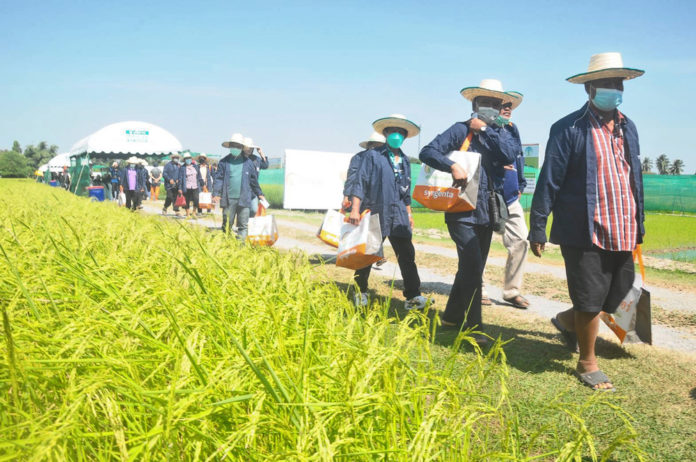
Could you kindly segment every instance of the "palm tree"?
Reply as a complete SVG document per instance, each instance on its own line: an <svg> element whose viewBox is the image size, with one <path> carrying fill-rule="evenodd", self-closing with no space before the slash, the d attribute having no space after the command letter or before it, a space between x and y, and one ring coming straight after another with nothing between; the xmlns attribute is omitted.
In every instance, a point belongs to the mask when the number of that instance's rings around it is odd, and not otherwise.
<svg viewBox="0 0 696 462"><path fill-rule="evenodd" d="M48 149L48 145L46 141L41 141L37 146L37 150L42 151L44 151Z"/></svg>
<svg viewBox="0 0 696 462"><path fill-rule="evenodd" d="M653 165L653 161L649 157L645 157L642 162L642 172L645 173L650 173L652 169Z"/></svg>
<svg viewBox="0 0 696 462"><path fill-rule="evenodd" d="M669 160L666 154L661 154L656 160L656 166L660 175L664 175L668 174L669 166Z"/></svg>
<svg viewBox="0 0 696 462"><path fill-rule="evenodd" d="M684 165L683 161L679 159L675 159L677 160L674 160L670 168L670 169L669 173L673 175L680 175L683 169Z"/></svg>

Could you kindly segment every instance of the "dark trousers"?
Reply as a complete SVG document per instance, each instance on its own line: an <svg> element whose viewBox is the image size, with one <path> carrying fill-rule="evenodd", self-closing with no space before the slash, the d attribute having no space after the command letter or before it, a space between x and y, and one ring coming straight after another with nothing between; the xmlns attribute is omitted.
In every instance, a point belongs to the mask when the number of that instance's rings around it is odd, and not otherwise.
<svg viewBox="0 0 696 462"><path fill-rule="evenodd" d="M456 245L458 256L458 269L442 319L457 324L464 324L465 327L482 326L481 291L482 277L491 243L492 233L492 227L459 223L447 223L450 236Z"/></svg>
<svg viewBox="0 0 696 462"><path fill-rule="evenodd" d="M415 262L415 251L411 237L402 237L388 236L389 240L396 255L403 280L404 286L403 295L407 300L420 295L420 280ZM372 266L370 265L365 268L356 271L354 275L354 280L359 289L363 293L367 291L368 281Z"/></svg>
<svg viewBox="0 0 696 462"><path fill-rule="evenodd" d="M186 209L190 209L192 202L193 204L193 208L198 209L199 201L199 190L197 189L187 189L184 195L185 195L186 201Z"/></svg>
<svg viewBox="0 0 696 462"><path fill-rule="evenodd" d="M117 200L118 199L119 191L120 193L119 183L115 182L113 182L111 183L112 187L112 196L113 200Z"/></svg>
<svg viewBox="0 0 696 462"><path fill-rule="evenodd" d="M166 198L163 206L163 210L167 211L166 210L170 205L175 204L177 196L178 196L178 189L168 188L166 190ZM174 205L173 211L178 212L179 211L179 207L175 205Z"/></svg>
<svg viewBox="0 0 696 462"><path fill-rule="evenodd" d="M136 210L138 203L139 192L135 190L131 190L125 189L124 191L126 198L126 207L131 209L132 210Z"/></svg>

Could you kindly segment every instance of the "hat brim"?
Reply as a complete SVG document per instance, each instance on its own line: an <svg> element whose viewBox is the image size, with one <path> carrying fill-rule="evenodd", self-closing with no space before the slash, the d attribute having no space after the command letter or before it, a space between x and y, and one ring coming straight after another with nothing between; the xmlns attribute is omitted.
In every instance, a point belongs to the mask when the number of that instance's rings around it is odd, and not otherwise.
<svg viewBox="0 0 696 462"><path fill-rule="evenodd" d="M230 148L232 144L236 144L242 146L242 147L246 146L241 142L231 141L224 141L222 144L222 146L226 148Z"/></svg>
<svg viewBox="0 0 696 462"><path fill-rule="evenodd" d="M510 103L516 108L521 103L521 99L507 92L487 89L480 87L465 87L459 93L466 99L470 101L477 97L482 96L494 98L503 100L503 104Z"/></svg>
<svg viewBox="0 0 696 462"><path fill-rule="evenodd" d="M577 74L566 79L568 82L573 83L580 84L595 80L611 78L621 78L625 80L629 80L643 75L645 71L644 70L629 68L609 68L595 71Z"/></svg>
<svg viewBox="0 0 696 462"><path fill-rule="evenodd" d="M372 123L372 125L375 132L382 134L385 129L390 127L404 129L407 133L406 138L414 137L420 133L420 127L412 121L405 119L390 117L378 119Z"/></svg>
<svg viewBox="0 0 696 462"><path fill-rule="evenodd" d="M522 102L524 97L522 93L509 91L510 92L505 92L509 95L514 97L515 99L511 103L511 110L515 110Z"/></svg>

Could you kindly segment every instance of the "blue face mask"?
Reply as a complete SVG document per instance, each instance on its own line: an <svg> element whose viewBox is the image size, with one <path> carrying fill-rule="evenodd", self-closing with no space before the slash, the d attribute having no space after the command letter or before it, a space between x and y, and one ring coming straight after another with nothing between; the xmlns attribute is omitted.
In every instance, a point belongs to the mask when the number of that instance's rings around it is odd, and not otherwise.
<svg viewBox="0 0 696 462"><path fill-rule="evenodd" d="M242 152L242 149L240 148L230 148L229 150L231 155L236 157L237 156Z"/></svg>
<svg viewBox="0 0 696 462"><path fill-rule="evenodd" d="M398 132L393 132L386 137L386 141L389 146L390 147L394 149L399 149L401 146L404 140L404 135Z"/></svg>
<svg viewBox="0 0 696 462"><path fill-rule="evenodd" d="M617 108L622 102L622 91L617 89L596 88L595 97L592 99L592 103L599 109L603 111L611 111Z"/></svg>
<svg viewBox="0 0 696 462"><path fill-rule="evenodd" d="M510 119L509 118L505 118L500 115L498 115L495 120L495 124L501 127L502 127L510 123Z"/></svg>
<svg viewBox="0 0 696 462"><path fill-rule="evenodd" d="M191 159L186 159L185 161L186 165L190 165L191 163Z"/></svg>

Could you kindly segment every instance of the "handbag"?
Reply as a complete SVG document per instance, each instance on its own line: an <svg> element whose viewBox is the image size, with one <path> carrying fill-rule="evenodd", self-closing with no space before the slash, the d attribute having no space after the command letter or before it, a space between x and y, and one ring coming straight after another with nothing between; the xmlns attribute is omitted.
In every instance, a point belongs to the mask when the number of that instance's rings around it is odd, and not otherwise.
<svg viewBox="0 0 696 462"><path fill-rule="evenodd" d="M383 258L381 229L378 214L371 214L370 210L366 210L362 213L360 222L357 226L346 222L342 226L338 249L338 253L335 265L355 270L362 269L375 263Z"/></svg>
<svg viewBox="0 0 696 462"><path fill-rule="evenodd" d="M274 215L266 215L266 209L261 205L259 205L256 216L248 220L248 227L247 242L253 245L267 246L271 246L278 240L278 230Z"/></svg>
<svg viewBox="0 0 696 462"><path fill-rule="evenodd" d="M615 312L611 314L604 312L600 312L600 317L605 323L617 336L621 343L642 343L652 344L651 311L650 293L644 288L645 272L641 247L639 244L633 254L634 260L638 259L640 273L636 275L630 291L624 298Z"/></svg>
<svg viewBox="0 0 696 462"><path fill-rule="evenodd" d="M488 180L488 189L489 195L488 199L489 215L490 224L494 232L500 233L504 231L505 222L509 217L509 212L503 195L494 190L494 183L489 175Z"/></svg>
<svg viewBox="0 0 696 462"><path fill-rule="evenodd" d="M174 206L179 207L184 207L184 209L187 205L186 199L185 198L183 194L178 194L176 200L174 204Z"/></svg>
<svg viewBox="0 0 696 462"><path fill-rule="evenodd" d="M452 161L462 166L467 173L467 184L463 189L452 187L452 177L450 173L438 170L424 164L421 167L413 193L413 198L429 209L451 213L470 211L476 208L480 178L481 154L469 151L469 147L474 134L470 132L463 143L459 151L453 151L446 155Z"/></svg>

